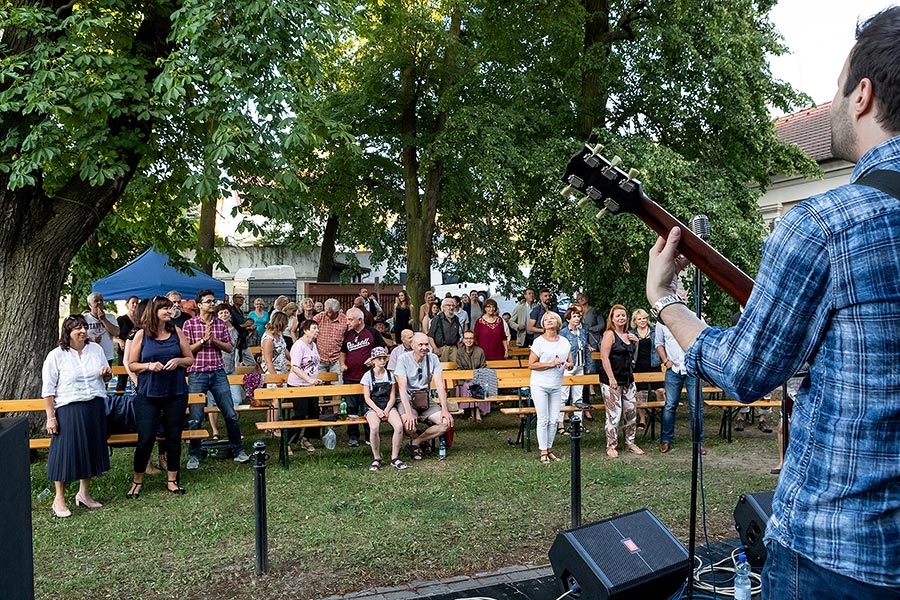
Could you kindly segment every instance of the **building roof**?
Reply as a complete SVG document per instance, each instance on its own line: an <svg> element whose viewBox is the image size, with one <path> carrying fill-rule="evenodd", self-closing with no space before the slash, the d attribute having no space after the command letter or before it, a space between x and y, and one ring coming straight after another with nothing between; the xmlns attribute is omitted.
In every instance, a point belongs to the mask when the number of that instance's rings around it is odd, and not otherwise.
<svg viewBox="0 0 900 600"><path fill-rule="evenodd" d="M831 151L831 126L829 113L831 102L827 102L817 106L789 115L783 116L775 121L776 132L782 142L797 146L814 160L820 163L834 158Z"/></svg>

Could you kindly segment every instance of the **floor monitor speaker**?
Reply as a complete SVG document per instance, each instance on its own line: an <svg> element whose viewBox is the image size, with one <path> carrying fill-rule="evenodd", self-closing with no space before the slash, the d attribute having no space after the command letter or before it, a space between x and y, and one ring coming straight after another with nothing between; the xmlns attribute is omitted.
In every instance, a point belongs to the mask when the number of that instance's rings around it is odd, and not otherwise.
<svg viewBox="0 0 900 600"><path fill-rule="evenodd" d="M3 541L0 545L0 563L3 574L0 578L0 598L7 600L34 600L30 467L28 436L27 418L0 419L0 506L0 530L3 534Z"/></svg>
<svg viewBox="0 0 900 600"><path fill-rule="evenodd" d="M576 583L581 592L569 597L602 600L614 600L622 598L667 598L685 582L689 573L689 559L687 551L649 509L637 511L559 533L550 550L549 555L554 574L563 591L571 589Z"/></svg>
<svg viewBox="0 0 900 600"><path fill-rule="evenodd" d="M774 492L769 491L741 495L734 510L735 527L739 533L742 544L745 548L745 552L751 565L757 567L762 567L766 558L766 552L763 541L767 522L772 512L772 503Z"/></svg>

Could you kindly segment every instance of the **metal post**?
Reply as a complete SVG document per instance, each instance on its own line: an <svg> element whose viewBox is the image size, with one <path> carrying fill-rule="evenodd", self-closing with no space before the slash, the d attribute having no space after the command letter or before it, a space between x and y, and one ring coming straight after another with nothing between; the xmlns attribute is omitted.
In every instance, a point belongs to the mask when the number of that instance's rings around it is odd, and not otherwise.
<svg viewBox="0 0 900 600"><path fill-rule="evenodd" d="M256 546L256 575L259 576L269 571L268 553L267 519L266 496L266 462L269 456L266 452L266 447L264 442L260 440L253 444L253 458L255 514Z"/></svg>
<svg viewBox="0 0 900 600"><path fill-rule="evenodd" d="M571 513L572 529L581 526L582 520L581 495L581 461L580 444L582 436L581 418L577 413L573 413L570 419L571 459Z"/></svg>

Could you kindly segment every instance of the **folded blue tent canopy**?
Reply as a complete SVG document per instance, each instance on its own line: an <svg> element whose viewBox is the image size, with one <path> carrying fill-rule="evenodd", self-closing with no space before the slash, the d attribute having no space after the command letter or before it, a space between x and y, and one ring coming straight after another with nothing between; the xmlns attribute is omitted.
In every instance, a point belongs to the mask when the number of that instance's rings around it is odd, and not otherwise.
<svg viewBox="0 0 900 600"><path fill-rule="evenodd" d="M168 255L151 248L138 257L116 271L92 284L92 291L101 293L105 300L124 300L133 295L142 299L165 294L173 289L179 291L184 299L193 299L201 289L211 289L215 294L217 299L224 299L225 283L207 275L196 269L191 269L191 275L177 270L168 264Z"/></svg>

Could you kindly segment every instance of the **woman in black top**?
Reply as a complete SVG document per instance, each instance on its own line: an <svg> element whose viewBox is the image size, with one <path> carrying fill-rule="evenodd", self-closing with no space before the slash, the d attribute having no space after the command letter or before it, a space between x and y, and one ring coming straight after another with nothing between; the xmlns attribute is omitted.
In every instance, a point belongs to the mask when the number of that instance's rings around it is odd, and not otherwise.
<svg viewBox="0 0 900 600"><path fill-rule="evenodd" d="M392 332L395 340L399 340L403 330L410 328L411 311L409 298L405 290L402 290L398 293L394 308Z"/></svg>
<svg viewBox="0 0 900 600"><path fill-rule="evenodd" d="M172 302L164 296L156 296L149 303L141 318L141 328L135 335L129 347L129 370L137 375L138 382L135 403L135 414L138 431L138 440L134 455L133 468L133 483L126 497L135 499L140 495L144 475L162 415L164 425L168 475L167 488L172 493L183 494L185 490L179 486L178 469L180 461L182 428L187 402L186 368L192 365L194 360L190 347L181 330L172 323Z"/></svg>
<svg viewBox="0 0 900 600"><path fill-rule="evenodd" d="M606 411L607 455L611 458L617 458L618 428L624 412L625 450L641 455L645 453L635 444L636 422L636 390L633 377L633 361L638 338L627 331L628 317L625 307L617 304L612 307L609 313L600 348L602 368L599 373Z"/></svg>

